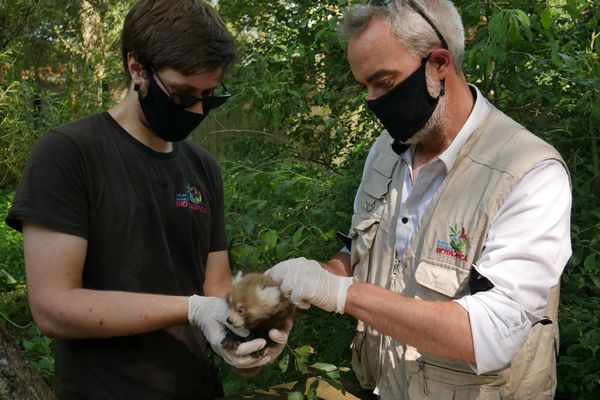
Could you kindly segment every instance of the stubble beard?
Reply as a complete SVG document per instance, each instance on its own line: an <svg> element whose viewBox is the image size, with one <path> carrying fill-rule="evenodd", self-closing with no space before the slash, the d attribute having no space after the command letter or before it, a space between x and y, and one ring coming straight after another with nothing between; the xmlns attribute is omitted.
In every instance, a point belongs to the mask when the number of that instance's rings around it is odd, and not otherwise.
<svg viewBox="0 0 600 400"><path fill-rule="evenodd" d="M447 95L440 96L442 89L442 83L433 79L427 71L426 76L427 87L430 94L435 97L439 97L439 101L436 108L427 123L410 138L402 143L407 145L418 144L429 141L443 139L445 132L444 128L447 117L445 111L447 107L448 99Z"/></svg>

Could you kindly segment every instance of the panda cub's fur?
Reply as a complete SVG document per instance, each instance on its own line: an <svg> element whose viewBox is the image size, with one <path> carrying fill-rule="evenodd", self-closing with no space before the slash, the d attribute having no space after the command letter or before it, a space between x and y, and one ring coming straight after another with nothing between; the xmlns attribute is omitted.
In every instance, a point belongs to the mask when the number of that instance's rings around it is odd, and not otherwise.
<svg viewBox="0 0 600 400"><path fill-rule="evenodd" d="M229 330L221 343L225 349L235 350L241 342L252 340L256 338L264 338L267 342L265 348L253 353L256 358L263 355L266 348L275 344L268 336L268 332L272 329L287 329L288 320L292 318L295 311L295 307L288 298L283 295L278 284L271 278L261 273L249 273L243 276L240 271L233 281L231 289L226 299L229 307L228 323L235 328L241 330L248 330L251 334L247 337L241 337Z"/></svg>

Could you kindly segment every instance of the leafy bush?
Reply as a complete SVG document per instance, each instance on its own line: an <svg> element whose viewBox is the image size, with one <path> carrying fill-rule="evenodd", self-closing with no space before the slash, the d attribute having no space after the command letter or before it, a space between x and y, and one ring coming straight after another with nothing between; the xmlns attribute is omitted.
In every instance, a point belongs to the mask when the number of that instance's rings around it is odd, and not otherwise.
<svg viewBox="0 0 600 400"><path fill-rule="evenodd" d="M378 124L364 106L364 96L355 86L345 58L345 46L334 33L344 6L358 1L339 0L274 2L269 0L242 0L234 2L214 2L238 38L241 61L228 78L228 85L236 95L217 115L235 114L241 125L226 136L227 158L223 161L232 265L237 270L263 270L284 259L301 255L322 260L340 247L334 236L335 230L347 231L352 201L366 152L378 131ZM600 116L600 38L598 34L599 7L593 0L478 1L456 0L467 29L466 74L498 107L558 148L571 170L573 191L572 233L573 255L563 275L560 314L561 337L557 399L592 398L600 389L599 329L600 259L600 159L598 123ZM7 16L0 28L0 56L0 186L9 192L0 193L0 209L5 213L31 144L48 128L114 104L121 91L117 32L130 1L74 2L67 0L21 0L0 5L0 15ZM321 362L348 367L348 346L354 326L350 318L329 315L314 309L299 312L289 345L307 364ZM24 290L20 236L2 224L0 230L0 288L5 296ZM226 377L229 393L302 377L301 368L284 368L285 353L281 365L270 366L257 381L246 382ZM99 17L95 37L103 40L91 47L82 36L83 19L90 13ZM315 348L309 362L305 344ZM44 353L45 343L29 346ZM22 296L13 309L20 310L24 301ZM288 352L288 366L297 358ZM327 373L328 367L308 373Z"/></svg>
<svg viewBox="0 0 600 400"><path fill-rule="evenodd" d="M600 66L599 62L600 42L596 33L600 14L599 8L590 1L568 0L560 1L518 3L510 1L477 3L461 2L472 25L477 27L475 38L471 43L467 64L469 72L500 108L556 147L562 154L571 172L573 192L572 231L573 255L563 274L559 318L561 333L560 355L558 359L558 383L557 398L572 399L592 399L600 388L600 320L597 312L600 289L600 206L597 200L600 196L600 139L597 122L600 118ZM479 23L481 14L486 16L487 24Z"/></svg>
<svg viewBox="0 0 600 400"><path fill-rule="evenodd" d="M20 233L8 227L4 222L12 201L14 194L13 192L0 192L0 291L5 291L9 290L19 282L23 283L25 279L22 245L22 238Z"/></svg>
<svg viewBox="0 0 600 400"><path fill-rule="evenodd" d="M342 175L321 165L279 158L268 152L263 158L245 162L222 161L225 186L226 216L228 220L228 233L231 241L230 248L231 263L234 270L249 271L264 271L279 261L300 256L318 259L326 259L341 248L341 244L334 235L337 230L346 232L349 228L352 199L358 183L358 176ZM226 366L220 365L228 394L249 392L285 382L297 381L301 384L311 377L318 376L334 384L339 373L337 366L346 371L350 365L349 346L354 334L354 322L350 317L329 314L313 307L308 310L298 310L289 342L289 347L282 355L278 363L266 367L260 376L249 382L229 374Z"/></svg>

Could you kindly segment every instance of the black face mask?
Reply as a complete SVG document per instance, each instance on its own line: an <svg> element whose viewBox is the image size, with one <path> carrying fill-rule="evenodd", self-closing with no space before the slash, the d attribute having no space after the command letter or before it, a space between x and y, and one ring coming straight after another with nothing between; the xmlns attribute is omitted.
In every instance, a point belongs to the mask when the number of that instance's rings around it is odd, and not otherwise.
<svg viewBox="0 0 600 400"><path fill-rule="evenodd" d="M144 115L151 129L162 139L169 142L175 142L183 140L201 123L208 114L209 110L204 108L204 114L199 114L188 111L172 103L168 95L162 90L153 77L149 79L148 92L144 98L139 95L139 101ZM137 84L134 89L139 92L139 87Z"/></svg>
<svg viewBox="0 0 600 400"><path fill-rule="evenodd" d="M440 98L444 93L444 81L441 81L442 87L438 97L434 98L428 93L426 78L426 66L429 56L422 60L421 65L416 71L395 87L376 99L367 101L368 106L382 123L389 133L396 141L405 142L423 127L431 117L437 106Z"/></svg>

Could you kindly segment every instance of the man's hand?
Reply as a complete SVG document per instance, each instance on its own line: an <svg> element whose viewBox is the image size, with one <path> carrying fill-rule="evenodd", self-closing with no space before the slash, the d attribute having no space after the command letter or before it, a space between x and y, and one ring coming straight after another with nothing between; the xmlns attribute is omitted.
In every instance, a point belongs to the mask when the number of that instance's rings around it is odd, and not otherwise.
<svg viewBox="0 0 600 400"><path fill-rule="evenodd" d="M285 327L281 330L275 329L271 329L268 334L270 339L275 343L266 349L266 354L272 359L270 360L275 360L279 356L286 346L288 341L289 334L292 328L293 324L291 317L287 322Z"/></svg>
<svg viewBox="0 0 600 400"><path fill-rule="evenodd" d="M292 327L292 319L288 319L286 327L283 330L271 329L268 334L270 339L275 343L265 349L265 356L269 357L271 361L276 360L281 353L286 347L290 331ZM259 374L263 367L257 367L255 368L249 368L245 369L233 368L234 372L239 376L246 379L254 377Z"/></svg>
<svg viewBox="0 0 600 400"><path fill-rule="evenodd" d="M302 308L307 308L312 304L317 306L327 311L335 311L343 314L345 305L347 291L353 281L352 277L344 277L332 274L322 268L320 264L316 261L302 257L284 261L277 264L264 273L280 283L280 287L283 293L289 296L292 302Z"/></svg>
<svg viewBox="0 0 600 400"><path fill-rule="evenodd" d="M197 326L201 328L207 340L215 352L221 356L226 362L237 369L259 368L275 359L270 351L267 351L263 357L255 358L250 354L261 349L266 345L266 340L261 338L255 339L251 341L241 343L235 351L229 351L223 348L221 342L225 336L226 328L230 326L226 323L228 312L228 306L224 299L217 297L209 297L194 295L189 298L188 319L191 325ZM236 334L240 333L244 336L243 332L235 331Z"/></svg>

